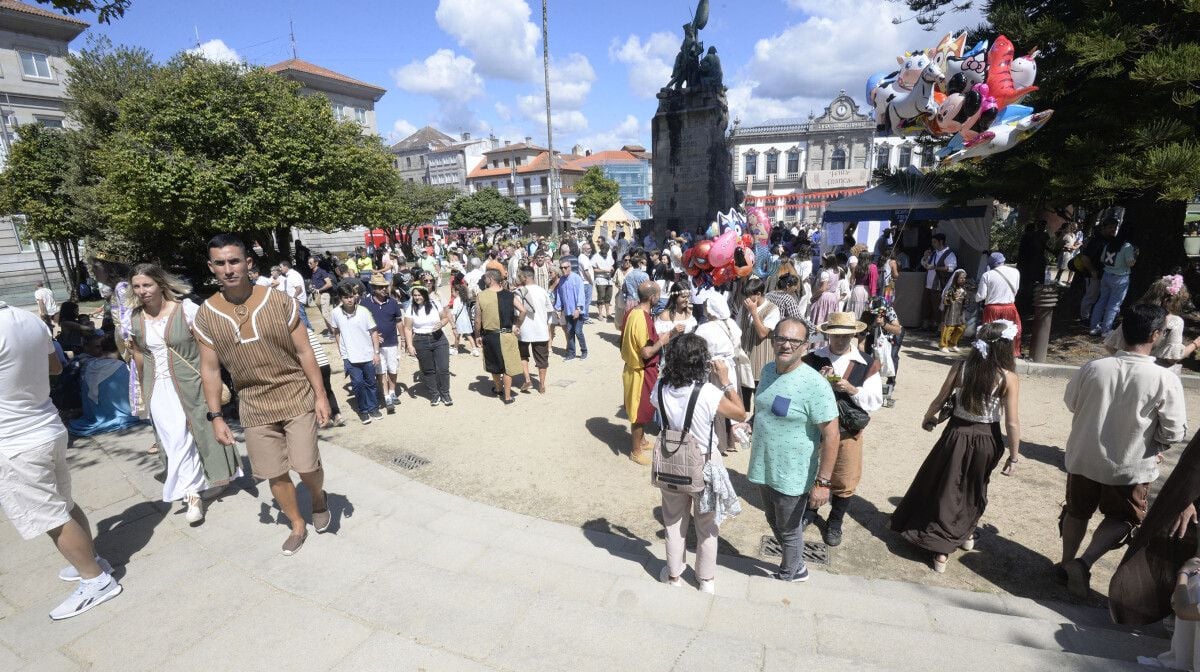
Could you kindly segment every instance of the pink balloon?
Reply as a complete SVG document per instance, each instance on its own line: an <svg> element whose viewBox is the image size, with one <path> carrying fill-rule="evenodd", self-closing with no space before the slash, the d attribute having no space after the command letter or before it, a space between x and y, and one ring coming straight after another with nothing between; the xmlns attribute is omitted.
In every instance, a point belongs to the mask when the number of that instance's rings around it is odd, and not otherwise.
<svg viewBox="0 0 1200 672"><path fill-rule="evenodd" d="M751 235L760 240L768 240L772 226L767 211L761 207L752 207L747 209L747 227Z"/></svg>
<svg viewBox="0 0 1200 672"><path fill-rule="evenodd" d="M725 266L731 262L738 242L738 236L736 232L732 230L728 230L719 236L712 242L712 246L708 256L708 259L713 268L719 268Z"/></svg>

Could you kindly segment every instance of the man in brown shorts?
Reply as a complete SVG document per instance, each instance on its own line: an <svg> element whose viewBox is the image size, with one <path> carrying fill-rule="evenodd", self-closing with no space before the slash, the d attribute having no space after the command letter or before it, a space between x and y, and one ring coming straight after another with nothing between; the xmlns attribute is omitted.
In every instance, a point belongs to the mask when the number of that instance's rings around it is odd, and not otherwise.
<svg viewBox="0 0 1200 672"><path fill-rule="evenodd" d="M1149 484L1158 478L1162 451L1186 438L1186 412L1181 378L1157 363L1150 351L1163 334L1166 312L1158 305L1137 305L1124 309L1122 327L1126 348L1109 357L1093 360L1077 371L1066 387L1065 403L1073 415L1071 432L1066 445L1066 500L1060 520L1063 546L1062 564L1055 569L1059 580L1065 580L1070 591L1081 598L1089 596L1091 567L1100 557L1124 543L1146 516ZM1083 555L1076 556L1087 530L1088 521L1098 509L1103 517Z"/></svg>
<svg viewBox="0 0 1200 672"><path fill-rule="evenodd" d="M318 534L328 530L331 520L323 487L324 474L317 445L317 426L328 423L330 409L320 371L299 314L300 304L278 292L251 284L247 272L247 256L244 242L231 234L221 234L209 241L209 267L220 283L220 291L206 301L195 316L194 331L201 350L201 374L206 402L217 440L226 446L234 443L233 435L221 412L220 365L228 369L239 395L239 411L254 477L268 480L273 495L292 528L282 550L284 555L293 555L306 541L307 527L298 507L296 489L288 470L296 471L312 495L312 524Z"/></svg>

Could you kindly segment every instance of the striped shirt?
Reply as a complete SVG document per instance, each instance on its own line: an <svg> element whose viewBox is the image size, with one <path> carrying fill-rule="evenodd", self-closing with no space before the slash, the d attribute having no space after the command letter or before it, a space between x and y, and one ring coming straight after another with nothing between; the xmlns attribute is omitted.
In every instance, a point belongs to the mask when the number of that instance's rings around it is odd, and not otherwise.
<svg viewBox="0 0 1200 672"><path fill-rule="evenodd" d="M196 337L216 351L221 363L229 372L238 391L242 425L248 427L284 421L314 410L315 398L312 388L302 369L291 335L292 330L299 324L298 303L278 292L256 286L244 304L236 305L229 302L219 292L204 302L196 316L193 327Z"/></svg>
<svg viewBox="0 0 1200 672"><path fill-rule="evenodd" d="M330 364L327 353L322 345L318 341L314 331L311 329L306 329L309 342L313 350L315 359L319 368L331 365Z"/></svg>

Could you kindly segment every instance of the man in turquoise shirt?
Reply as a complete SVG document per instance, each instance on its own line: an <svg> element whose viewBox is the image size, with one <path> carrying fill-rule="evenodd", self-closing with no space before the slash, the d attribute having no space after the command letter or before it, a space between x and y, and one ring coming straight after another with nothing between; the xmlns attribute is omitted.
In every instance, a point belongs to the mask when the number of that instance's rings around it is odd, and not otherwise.
<svg viewBox="0 0 1200 672"><path fill-rule="evenodd" d="M839 446L838 407L831 387L816 369L803 365L802 360L808 349L808 325L799 319L785 319L777 325L773 339L775 361L764 365L755 395L752 448L747 479L759 485L767 520L782 550L780 569L775 578L786 581L805 581L810 577L803 558L803 520L806 507L818 508L829 500L832 472Z"/></svg>

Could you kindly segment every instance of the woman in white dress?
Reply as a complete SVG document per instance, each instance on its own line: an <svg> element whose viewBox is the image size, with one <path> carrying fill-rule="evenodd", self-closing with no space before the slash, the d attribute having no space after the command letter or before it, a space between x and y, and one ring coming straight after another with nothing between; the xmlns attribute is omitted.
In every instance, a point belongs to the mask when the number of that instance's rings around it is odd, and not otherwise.
<svg viewBox="0 0 1200 672"><path fill-rule="evenodd" d="M187 501L187 522L197 524L204 519L204 503L200 494L207 489L222 486L241 475L240 460L235 448L218 443L209 422L199 376L199 351L192 332L192 324L199 306L183 297L190 292L190 287L155 264L142 264L135 267L130 279L131 339L145 408L149 413L166 466L162 497L164 502Z"/></svg>

